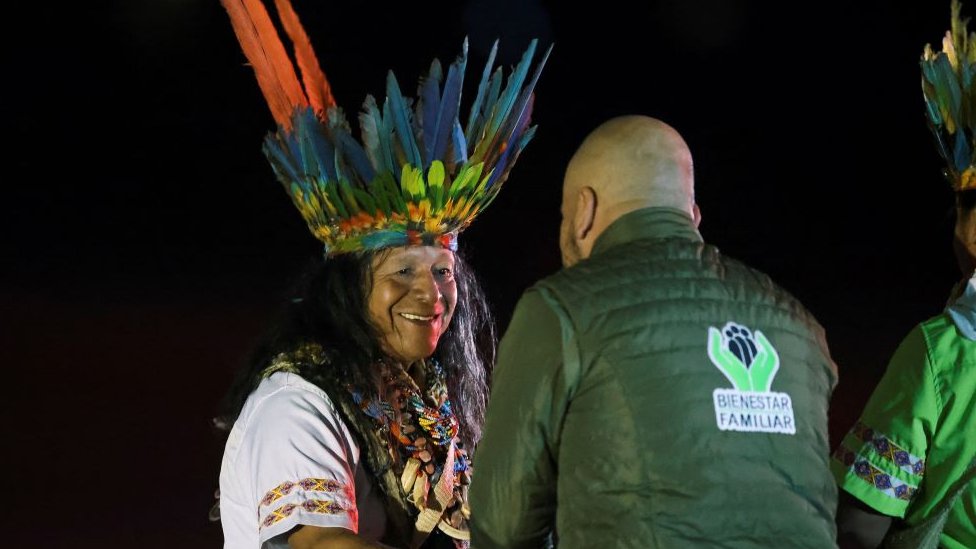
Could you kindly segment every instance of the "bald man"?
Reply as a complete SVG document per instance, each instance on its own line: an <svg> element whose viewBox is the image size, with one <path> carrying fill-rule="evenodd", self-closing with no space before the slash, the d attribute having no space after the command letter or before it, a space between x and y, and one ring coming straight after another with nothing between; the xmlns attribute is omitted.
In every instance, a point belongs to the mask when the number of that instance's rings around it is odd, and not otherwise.
<svg viewBox="0 0 976 549"><path fill-rule="evenodd" d="M483 438L474 458L478 471L471 489L472 545L475 549L539 547L556 541L561 548L703 548L754 549L776 547L835 548L834 512L837 492L828 468L827 407L837 376L820 326L802 305L763 274L724 256L703 241L697 229L700 216L694 197L692 158L684 139L667 124L641 115L614 118L591 132L570 161L564 180L560 242L565 269L536 283L521 297L500 347Z"/></svg>

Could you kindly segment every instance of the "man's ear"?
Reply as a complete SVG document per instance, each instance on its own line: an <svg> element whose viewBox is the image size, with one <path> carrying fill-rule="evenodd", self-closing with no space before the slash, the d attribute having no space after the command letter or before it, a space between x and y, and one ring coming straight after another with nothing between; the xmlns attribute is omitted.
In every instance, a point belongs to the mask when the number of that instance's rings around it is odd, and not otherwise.
<svg viewBox="0 0 976 549"><path fill-rule="evenodd" d="M591 187L585 186L579 189L576 204L576 208L574 218L574 235L577 240L581 241L586 239L593 229L597 204L597 198L594 190Z"/></svg>

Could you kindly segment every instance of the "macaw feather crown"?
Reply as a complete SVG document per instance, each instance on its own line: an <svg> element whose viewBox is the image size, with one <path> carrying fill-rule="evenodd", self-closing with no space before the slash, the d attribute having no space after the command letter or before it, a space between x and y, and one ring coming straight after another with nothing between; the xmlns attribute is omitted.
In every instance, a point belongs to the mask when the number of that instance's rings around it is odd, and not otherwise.
<svg viewBox="0 0 976 549"><path fill-rule="evenodd" d="M943 39L941 52L934 52L929 44L925 45L920 63L922 75L922 87L929 125L934 135L939 152L947 164L947 176L955 191L976 190L976 149L973 144L976 133L976 87L973 82L976 77L976 33L969 33L967 28L969 19L960 19L961 5L957 0L953 0L951 6L951 27Z"/></svg>
<svg viewBox="0 0 976 549"><path fill-rule="evenodd" d="M392 71L388 73L385 99L381 104L368 95L359 114L360 140L354 139L348 119L332 98L331 90L289 0L274 0L282 25L294 45L294 56L303 77L301 82L261 0L222 0L279 128L264 140L263 152L315 237L325 244L328 255L403 245L438 245L456 250L456 237L493 201L517 158L536 131L529 125L533 102L533 90L552 47L529 75L538 42L533 40L503 85L502 68L492 71L497 50L497 41L491 50L466 121L462 128L460 106L468 46L466 39L459 57L444 71L435 58L427 75L420 80L416 102L404 96Z"/></svg>

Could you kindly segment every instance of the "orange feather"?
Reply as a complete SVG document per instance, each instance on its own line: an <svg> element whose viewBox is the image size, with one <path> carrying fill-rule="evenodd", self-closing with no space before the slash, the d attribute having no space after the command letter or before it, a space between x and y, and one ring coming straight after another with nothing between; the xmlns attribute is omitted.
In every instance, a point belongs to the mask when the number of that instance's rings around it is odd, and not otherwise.
<svg viewBox="0 0 976 549"><path fill-rule="evenodd" d="M315 112L323 116L328 109L336 105L327 79L320 66L311 43L292 6L290 0L275 0L276 7L283 26L294 46L295 55L302 77L308 99Z"/></svg>
<svg viewBox="0 0 976 549"><path fill-rule="evenodd" d="M261 0L220 0L230 17L235 33L248 60L255 71L258 82L276 122L287 130L291 130L291 116L295 108L308 106L308 101L298 79L293 65Z"/></svg>

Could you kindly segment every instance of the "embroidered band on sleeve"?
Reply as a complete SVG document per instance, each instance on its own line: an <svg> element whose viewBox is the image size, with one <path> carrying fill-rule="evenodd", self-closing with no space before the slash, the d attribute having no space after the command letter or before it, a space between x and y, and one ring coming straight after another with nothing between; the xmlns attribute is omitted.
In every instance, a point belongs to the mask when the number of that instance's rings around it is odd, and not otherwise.
<svg viewBox="0 0 976 549"><path fill-rule="evenodd" d="M890 497L903 500L910 501L914 495L917 489L879 470L865 460L859 460L854 463L853 468L858 477L870 483L877 489Z"/></svg>
<svg viewBox="0 0 976 549"><path fill-rule="evenodd" d="M834 452L833 458L844 465L847 470L888 497L906 501L910 501L918 490L917 486L925 472L925 461L912 455L881 434L859 421L844 441ZM869 459L870 454L875 454L877 463L888 462L894 465L919 481L914 486L887 473L875 466ZM860 442L862 444L856 449L850 447Z"/></svg>
<svg viewBox="0 0 976 549"><path fill-rule="evenodd" d="M345 484L334 479L318 478L309 477L295 481L286 481L272 489L260 500L258 510L258 518L260 529L267 528L292 515L295 511L300 509L307 513L333 515L350 512L349 501L354 501L354 496ZM263 516L261 509L269 506L281 499L294 493L298 488L309 495L299 496L300 501L292 501L278 506ZM330 494L330 499L321 499L311 493L324 494Z"/></svg>
<svg viewBox="0 0 976 549"><path fill-rule="evenodd" d="M297 509L300 508L309 513L333 515L346 512L347 508L343 505L337 502L328 500L307 500L300 504L295 504L289 503L271 511L261 522L261 528L267 528L288 517Z"/></svg>
<svg viewBox="0 0 976 549"><path fill-rule="evenodd" d="M305 491L325 492L330 493L341 492L345 492L345 486L340 482L334 479L314 478L305 478L296 482L286 481L268 492L259 503L259 507L269 506L276 501L288 495L297 487Z"/></svg>
<svg viewBox="0 0 976 549"><path fill-rule="evenodd" d="M859 440L870 445L873 450L881 457L893 463L907 473L919 476L924 476L925 464L924 460L911 454L891 441L888 437L872 429L863 423L858 421L852 429L852 434Z"/></svg>

